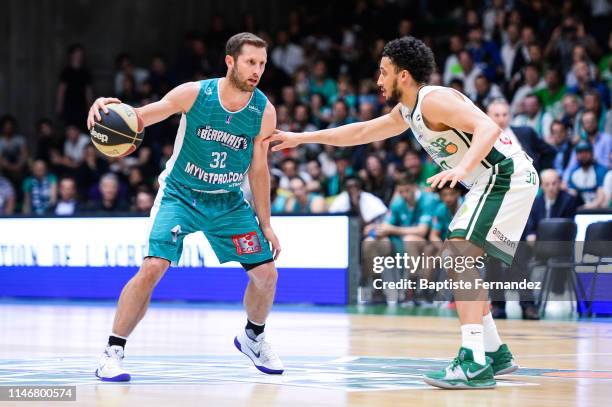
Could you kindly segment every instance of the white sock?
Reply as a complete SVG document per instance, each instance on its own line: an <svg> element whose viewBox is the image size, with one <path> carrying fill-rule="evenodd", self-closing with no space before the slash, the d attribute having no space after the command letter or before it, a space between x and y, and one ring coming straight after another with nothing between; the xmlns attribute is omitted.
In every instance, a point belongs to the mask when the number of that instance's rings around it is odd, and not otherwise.
<svg viewBox="0 0 612 407"><path fill-rule="evenodd" d="M467 324L461 326L462 336L462 347L472 350L474 359L475 362L481 365L485 365L486 363L484 346L483 333L483 325L477 324Z"/></svg>
<svg viewBox="0 0 612 407"><path fill-rule="evenodd" d="M483 316L484 340L484 346L485 352L496 352L503 343L499 335L493 318L490 312L487 315Z"/></svg>

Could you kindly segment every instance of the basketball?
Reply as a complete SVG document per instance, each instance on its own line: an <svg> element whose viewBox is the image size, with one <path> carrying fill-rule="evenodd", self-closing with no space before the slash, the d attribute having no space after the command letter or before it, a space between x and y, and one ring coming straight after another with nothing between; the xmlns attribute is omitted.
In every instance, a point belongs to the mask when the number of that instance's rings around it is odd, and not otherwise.
<svg viewBox="0 0 612 407"><path fill-rule="evenodd" d="M143 140L144 130L138 133L138 117L133 107L123 103L107 104L108 114L100 110L101 121L96 121L90 132L92 142L97 149L103 154L109 157L123 157L128 155L135 151Z"/></svg>

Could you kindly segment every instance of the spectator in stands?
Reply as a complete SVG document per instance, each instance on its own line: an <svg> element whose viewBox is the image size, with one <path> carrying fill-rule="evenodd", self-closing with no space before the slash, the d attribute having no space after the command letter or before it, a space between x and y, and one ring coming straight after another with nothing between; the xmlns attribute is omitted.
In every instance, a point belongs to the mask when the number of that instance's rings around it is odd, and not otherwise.
<svg viewBox="0 0 612 407"><path fill-rule="evenodd" d="M2 176L2 173L0 169L0 216L7 215L11 215L15 212L16 200L16 195L13 187L8 179Z"/></svg>
<svg viewBox="0 0 612 407"><path fill-rule="evenodd" d="M293 86L288 85L282 87L281 94L282 105L286 107L289 112L293 112L295 107L298 102L296 90Z"/></svg>
<svg viewBox="0 0 612 407"><path fill-rule="evenodd" d="M293 214L313 214L325 212L325 201L321 196L307 191L305 180L297 176L290 179L290 190L292 194L287 200L285 207L285 212Z"/></svg>
<svg viewBox="0 0 612 407"><path fill-rule="evenodd" d="M383 201L388 206L394 193L394 183L392 178L386 173L384 164L380 157L374 154L371 154L367 156L365 169L360 174L364 182L364 190L372 193Z"/></svg>
<svg viewBox="0 0 612 407"><path fill-rule="evenodd" d="M498 77L503 77L503 66L498 46L492 41L488 41L484 39L484 34L480 25L470 27L468 34L468 41L465 48L469 51L473 58L474 63L481 69L489 81L496 81Z"/></svg>
<svg viewBox="0 0 612 407"><path fill-rule="evenodd" d="M142 171L139 166L134 166L129 169L127 188L127 198L130 203L135 203L138 193L143 189L141 188L146 187L146 182Z"/></svg>
<svg viewBox="0 0 612 407"><path fill-rule="evenodd" d="M152 87L152 91L156 98L158 99L164 96L173 86L175 81L170 73L168 72L164 58L160 55L157 55L152 58L149 71L149 77L148 81Z"/></svg>
<svg viewBox="0 0 612 407"><path fill-rule="evenodd" d="M404 242L417 242L424 241L429 233L435 209L438 203L435 195L420 190L413 175L406 173L396 184L397 195L390 204L390 213L385 222L377 226L375 233L377 238L389 237L394 247L396 252L402 253L404 250Z"/></svg>
<svg viewBox="0 0 612 407"><path fill-rule="evenodd" d="M317 93L310 95L310 102L309 104L312 115L312 120L313 124L319 128L326 128L331 121L332 112L331 108L327 106L327 102L322 94Z"/></svg>
<svg viewBox="0 0 612 407"><path fill-rule="evenodd" d="M327 103L335 98L337 91L337 86L335 81L328 76L327 69L327 63L321 59L316 61L313 68L309 86L309 92L311 95L317 93L322 95Z"/></svg>
<svg viewBox="0 0 612 407"><path fill-rule="evenodd" d="M520 48L520 29L518 24L510 23L507 27L505 33L505 37L500 53L504 68L504 77L507 82L512 78L512 70L517 53Z"/></svg>
<svg viewBox="0 0 612 407"><path fill-rule="evenodd" d="M560 70L550 65L546 70L544 78L546 85L534 91L535 95L540 99L545 111L550 113L554 117L559 117L562 112L562 100L567 92L567 88L561 83L561 74Z"/></svg>
<svg viewBox="0 0 612 407"><path fill-rule="evenodd" d="M308 106L304 104L296 104L294 111L294 116L292 122L292 131L297 132L307 132L317 130L316 126L310 122L310 114ZM318 145L316 149L317 151L321 148Z"/></svg>
<svg viewBox="0 0 612 407"><path fill-rule="evenodd" d="M476 77L475 83L475 87L476 91L474 95L471 95L471 98L477 106L484 110L492 100L503 97L503 96L499 87L496 83L491 84L488 78L483 74Z"/></svg>
<svg viewBox="0 0 612 407"><path fill-rule="evenodd" d="M530 94L524 98L522 105L522 112L513 119L512 124L515 126L527 126L532 128L540 138L546 139L548 137L550 130L550 125L553 119L551 115L542 109L538 97L533 94Z"/></svg>
<svg viewBox="0 0 612 407"><path fill-rule="evenodd" d="M532 158L535 169L539 171L544 168L548 168L552 166L555 154L555 150L535 133L531 127L523 126L510 126L510 113L509 106L504 99L496 99L487 106L487 113L500 128L504 131L504 135L508 137L508 141L517 140L525 152Z"/></svg>
<svg viewBox="0 0 612 407"><path fill-rule="evenodd" d="M63 155L60 160L60 164L68 168L73 169L77 168L83 160L86 146L90 145L90 138L81 132L81 130L76 125L69 125L66 129L66 139L64 144Z"/></svg>
<svg viewBox="0 0 612 407"><path fill-rule="evenodd" d="M581 121L583 133L582 139L588 141L589 145L592 146L595 161L604 168L608 168L610 164L610 153L612 153L612 136L609 134L600 132L598 129L598 125L595 113L591 111L585 111L581 117ZM573 153L567 170L571 170L577 166L577 154Z"/></svg>
<svg viewBox="0 0 612 407"><path fill-rule="evenodd" d="M563 98L562 102L563 112L561 118L561 120L569 132L569 137L571 141L579 137L579 129L581 128L580 119L581 115L582 115L580 102L577 96L573 94L566 94Z"/></svg>
<svg viewBox="0 0 612 407"><path fill-rule="evenodd" d="M99 181L103 174L107 173L109 168L108 161L100 157L93 145L89 144L84 148L84 158L76 171L76 175L78 194L80 196L85 200L87 200L91 197L92 193L91 189L99 183Z"/></svg>
<svg viewBox="0 0 612 407"><path fill-rule="evenodd" d="M60 75L56 98L56 113L63 119L64 125L76 125L81 129L85 130L86 126L85 122L88 110L93 101L92 79L92 75L85 62L85 55L83 47L78 43L69 47L67 57L67 63Z"/></svg>
<svg viewBox="0 0 612 407"><path fill-rule="evenodd" d="M387 214L387 208L382 201L374 195L363 190L363 181L359 178L354 176L350 176L345 179L344 189L333 201L329 208L329 213L349 213L359 218L363 231L366 233L371 230L370 226Z"/></svg>
<svg viewBox="0 0 612 407"><path fill-rule="evenodd" d="M76 179L69 177L61 179L59 183L59 197L56 205L52 208L51 212L58 216L75 216L81 209L79 201L77 199L77 194Z"/></svg>
<svg viewBox="0 0 612 407"><path fill-rule="evenodd" d="M343 185L345 184L348 178L353 176L354 171L350 164L351 154L349 150L345 149L339 149L334 152L333 157L336 169L336 173L329 178L326 196L333 196L339 194Z"/></svg>
<svg viewBox="0 0 612 407"><path fill-rule="evenodd" d="M536 37L535 32L533 26L526 25L521 28L520 40L518 48L514 59L512 68L511 73L511 80L524 71L525 65L532 61L531 56L529 52L529 47L536 42ZM519 21L514 23L519 24ZM520 20L520 14L519 17Z"/></svg>
<svg viewBox="0 0 612 407"><path fill-rule="evenodd" d="M15 118L9 115L5 115L0 120L0 170L12 183L14 188L21 185L23 178L23 174L28 156L25 138L21 135L16 133L17 129L17 122Z"/></svg>
<svg viewBox="0 0 612 407"><path fill-rule="evenodd" d="M427 179L434 175L438 172L436 165L430 162L424 162L422 161L419 153L415 150L407 150L402 161L403 170L410 174L415 180L419 187L428 188Z"/></svg>
<svg viewBox="0 0 612 407"><path fill-rule="evenodd" d="M514 94L511 105L511 112L513 116L523 112L522 108L522 104L524 100L528 95L532 94L545 86L545 82L541 80L537 65L528 62L523 71L524 73L524 84L518 88Z"/></svg>
<svg viewBox="0 0 612 407"><path fill-rule="evenodd" d="M348 105L344 100L340 99L333 104L331 122L328 127L330 128L337 127L354 122L355 120L351 117Z"/></svg>
<svg viewBox="0 0 612 407"><path fill-rule="evenodd" d="M132 78L134 85L134 91L138 93L149 76L149 72L145 69L134 65L130 55L126 53L120 53L116 59L116 67L117 71L114 77L114 90L116 95L121 95L124 88L125 79L128 77ZM126 103L123 99L122 102Z"/></svg>
<svg viewBox="0 0 612 407"><path fill-rule="evenodd" d="M63 150L63 146L61 141L56 132L55 126L51 120L46 118L38 121L36 128L37 143L36 144L36 154L33 158L42 160L49 164L53 161L57 160Z"/></svg>
<svg viewBox="0 0 612 407"><path fill-rule="evenodd" d="M277 122L276 127L277 128L284 131L290 131L292 125L291 122L291 118L289 110L286 105L281 105L276 107Z"/></svg>
<svg viewBox="0 0 612 407"><path fill-rule="evenodd" d="M272 173L270 180L270 188L271 200L270 198L271 206L271 213L274 214L283 213L285 209L286 202L289 195L288 191L284 190L279 187L280 177L276 174Z"/></svg>
<svg viewBox="0 0 612 407"><path fill-rule="evenodd" d="M336 102L342 100L345 104L350 117L356 112L357 97L354 91L353 86L349 78L345 75L341 75L338 79L337 84L337 92L330 102L331 102L333 107L336 103Z"/></svg>
<svg viewBox="0 0 612 407"><path fill-rule="evenodd" d="M138 89L135 81L133 77L129 75L123 77L122 85L120 91L117 96L122 102L132 106L136 107L140 106L140 103L143 98Z"/></svg>
<svg viewBox="0 0 612 407"><path fill-rule="evenodd" d="M102 176L99 183L99 187L101 198L93 203L90 207L89 210L93 212L111 214L116 213L120 213L129 211L129 205L123 200L119 194L119 190L120 186L119 179L115 173L107 173Z"/></svg>
<svg viewBox="0 0 612 407"><path fill-rule="evenodd" d="M35 160L32 166L32 176L26 178L23 184L24 199L23 208L23 213L28 215L33 214L38 216L47 214L50 208L54 206L57 200L57 179L55 175L48 173L46 163L41 160Z"/></svg>
<svg viewBox="0 0 612 407"><path fill-rule="evenodd" d="M559 63L564 74L570 70L573 58L572 52L575 45L580 44L584 46L588 50L589 54L595 56L599 54L599 50L597 45L593 38L586 33L584 25L573 16L566 16L563 21L562 24L554 29L547 45L544 53L546 57L559 62Z"/></svg>
<svg viewBox="0 0 612 407"><path fill-rule="evenodd" d="M602 105L601 100L600 94L595 90L592 89L584 93L584 110L592 112L595 114L595 119L598 124L597 126L599 132L610 134L605 128L612 128L612 109L606 109L606 107Z"/></svg>
<svg viewBox="0 0 612 407"><path fill-rule="evenodd" d="M304 51L302 47L290 41L288 31L282 30L277 33L276 39L276 43L271 52L271 60L277 68L282 69L289 77L293 76L297 69L305 64Z"/></svg>
<svg viewBox="0 0 612 407"><path fill-rule="evenodd" d="M583 200L585 208L596 208L605 207L607 203L605 194L603 190L603 182L608 168L601 165L593 160L593 146L586 140L582 140L575 146L575 152L578 166L569 172L568 183L569 191L574 195L579 197Z"/></svg>
<svg viewBox="0 0 612 407"><path fill-rule="evenodd" d="M556 170L559 174L563 174L566 168L568 167L573 150L573 147L570 139L568 135L568 130L562 122L558 120L554 120L551 124L551 131L548 139L546 140L548 144L552 146L555 151L555 154L553 158L552 168Z"/></svg>
<svg viewBox="0 0 612 407"><path fill-rule="evenodd" d="M310 176L305 172L299 170L299 162L295 158L291 157L287 157L282 161L280 166L283 174L280 181L280 187L287 190L290 190L290 180L296 177L300 177L307 182L310 181Z"/></svg>
<svg viewBox="0 0 612 407"><path fill-rule="evenodd" d="M442 188L438 190L440 200L434 212L432 220L431 229L429 235L429 240L435 242L443 241L447 238L450 224L453 218L463 201L461 195L459 188L451 188L449 184L445 184Z"/></svg>
<svg viewBox="0 0 612 407"><path fill-rule="evenodd" d="M132 210L133 213L144 215L149 215L154 202L154 198L152 193L148 191L142 190L136 195L135 205Z"/></svg>
<svg viewBox="0 0 612 407"><path fill-rule="evenodd" d="M328 181L323 172L319 161L315 157L307 162L306 170L311 179L307 184L306 187L308 193L315 192L324 195L326 194Z"/></svg>
<svg viewBox="0 0 612 407"><path fill-rule="evenodd" d="M452 75L451 81L454 79L459 79L463 81L463 87L465 95L474 95L476 91L475 82L476 77L482 74L482 70L474 64L473 57L467 50L463 50L459 52L458 58L461 69L461 73Z"/></svg>
<svg viewBox="0 0 612 407"><path fill-rule="evenodd" d="M200 36L190 32L185 38L182 52L179 57L178 70L178 74L180 81L185 82L195 80L199 76L209 77L215 75L216 64L210 54L209 49L204 39Z"/></svg>
<svg viewBox="0 0 612 407"><path fill-rule="evenodd" d="M576 76L577 84L569 88L567 92L573 93L580 97L584 98L586 92L592 89L596 90L600 95L601 99L606 107L610 105L609 91L607 87L602 83L593 78L590 72L587 62L583 61L577 61L573 67L573 72Z"/></svg>
<svg viewBox="0 0 612 407"><path fill-rule="evenodd" d="M374 107L374 111L378 110L377 109L378 104L378 97L375 84L373 80L369 78L361 80L359 84L359 94L357 97L357 102L360 108L361 113L361 106L365 105L369 105Z"/></svg>
<svg viewBox="0 0 612 407"><path fill-rule="evenodd" d="M538 194L533 204L525 231L528 241L535 241L536 237L537 226L542 219L555 218L564 218L573 219L577 210L581 203L580 199L562 189L561 178L560 173L553 169L543 170L540 176L542 193Z"/></svg>
<svg viewBox="0 0 612 407"><path fill-rule="evenodd" d="M572 69L567 74L565 79L565 83L568 88L572 88L578 85L578 81L576 69L580 62L584 62L588 67L588 76L591 78L597 78L597 70L596 66L591 59L586 51L586 49L580 45L575 45L572 52L572 60L573 58Z"/></svg>

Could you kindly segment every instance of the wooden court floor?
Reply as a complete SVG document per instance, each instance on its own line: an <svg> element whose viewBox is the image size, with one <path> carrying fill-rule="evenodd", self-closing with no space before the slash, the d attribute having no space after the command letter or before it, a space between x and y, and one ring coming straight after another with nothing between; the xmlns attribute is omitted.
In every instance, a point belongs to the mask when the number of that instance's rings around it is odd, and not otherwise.
<svg viewBox="0 0 612 407"><path fill-rule="evenodd" d="M443 366L459 349L459 325L455 318L382 315L359 315L339 309L304 307L277 307L266 327L269 337L286 366L286 373L279 377L265 376L253 368L248 360L233 348L232 338L244 324L244 315L238 307L227 306L155 304L127 343L125 365L133 375L133 381L124 385L101 383L94 377L95 361L102 349L111 325L114 310L111 304L6 303L0 303L0 386L42 384L77 385L77 402L0 402L0 407L11 405L94 406L395 406L403 405L424 406L608 406L612 397L612 323L584 321L538 321L507 320L498 322L502 337L511 347L522 368L516 374L503 377L495 390L447 391L428 387L419 380L422 372Z"/></svg>

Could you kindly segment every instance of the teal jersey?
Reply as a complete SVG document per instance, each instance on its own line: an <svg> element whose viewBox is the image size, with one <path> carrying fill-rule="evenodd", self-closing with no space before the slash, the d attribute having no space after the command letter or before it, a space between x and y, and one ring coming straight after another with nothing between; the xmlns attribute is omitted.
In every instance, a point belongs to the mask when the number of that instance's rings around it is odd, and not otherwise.
<svg viewBox="0 0 612 407"><path fill-rule="evenodd" d="M424 224L431 227L434 212L439 202L436 195L426 192L420 192L414 207L410 207L402 197L398 196L392 200L390 207L390 213L387 220L390 224L401 227L416 226Z"/></svg>
<svg viewBox="0 0 612 407"><path fill-rule="evenodd" d="M440 236L442 240L446 239L449 233L449 227L454 215L446 205L444 202L439 202L434 214L432 225L432 229L440 232ZM460 197L457 207L458 209L463 203L463 199Z"/></svg>
<svg viewBox="0 0 612 407"><path fill-rule="evenodd" d="M193 190L207 192L228 192L239 191L241 185L252 161L254 139L260 132L263 114L267 103L267 98L260 90L256 89L248 102L241 110L233 112L227 110L221 103L219 93L219 78L200 81L200 90L195 102L189 111L182 115L174 147L174 152L160 178L161 182L168 176L174 181Z"/></svg>

